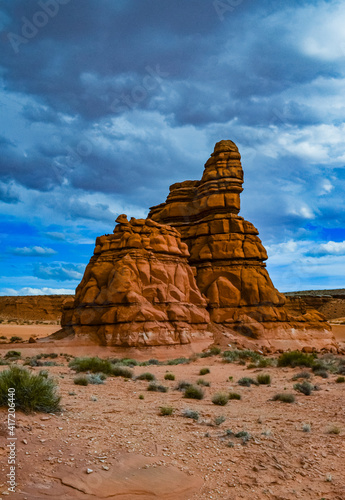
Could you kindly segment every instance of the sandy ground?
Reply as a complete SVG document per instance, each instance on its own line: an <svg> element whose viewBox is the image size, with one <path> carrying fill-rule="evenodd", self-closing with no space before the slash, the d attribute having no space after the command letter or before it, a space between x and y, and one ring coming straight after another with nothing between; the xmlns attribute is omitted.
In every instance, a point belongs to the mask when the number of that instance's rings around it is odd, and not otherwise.
<svg viewBox="0 0 345 500"><path fill-rule="evenodd" d="M47 336L59 330L59 325L25 325L5 324L0 324L0 336L6 336L9 340L12 336L16 336L20 337L24 340L29 340L30 337L39 338Z"/></svg>
<svg viewBox="0 0 345 500"><path fill-rule="evenodd" d="M75 375L63 357L56 358L60 366L45 367L58 381L63 410L60 414L17 414L16 444L17 458L17 492L6 496L7 455L6 409L0 409L0 420L3 424L0 434L0 498L36 500L59 499L63 500L86 499L130 500L169 499L179 500L214 499L340 500L345 500L345 410L345 384L335 384L336 375L331 374L326 380L313 375L312 382L321 387L309 397L294 391L292 377L302 369L282 368L249 369L245 366L224 363L220 356L195 360L187 365L134 367L135 375L149 371L170 390L166 393L147 392L148 382L109 377L103 385L78 386L73 383ZM186 399L176 388L177 382L183 380L195 382L200 378L199 369L208 366L210 374L202 376L212 385L204 388L205 396L203 400ZM243 376L256 377L260 372L269 373L273 379L270 386L241 387L236 382ZM213 405L211 396L220 390L238 392L243 399L231 401L224 407ZM292 404L271 401L273 394L286 391L296 394L296 402ZM252 437L247 443L227 433L227 428L233 432L248 431ZM198 422L181 415L186 408L198 411L201 416ZM174 408L173 416L160 416L159 408L168 405ZM164 381L166 371L175 373L176 381ZM341 429L338 435L327 433L332 424ZM218 426L213 424L216 416L225 416L225 421ZM303 424L310 424L311 432L303 432ZM51 346L40 346L40 350L52 352ZM43 368L29 368L36 373Z"/></svg>

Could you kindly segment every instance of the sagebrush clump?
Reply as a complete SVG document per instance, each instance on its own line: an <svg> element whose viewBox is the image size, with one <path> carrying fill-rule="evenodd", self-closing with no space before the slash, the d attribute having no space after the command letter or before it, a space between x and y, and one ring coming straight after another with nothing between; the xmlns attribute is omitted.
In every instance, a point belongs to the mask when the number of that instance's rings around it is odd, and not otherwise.
<svg viewBox="0 0 345 500"><path fill-rule="evenodd" d="M8 403L8 389L13 388L15 391L15 398L16 410L21 410L27 413L35 411L47 413L59 411L61 398L57 393L57 384L53 379L31 373L25 368L17 366L12 366L7 370L3 371L0 375L0 406L7 407Z"/></svg>

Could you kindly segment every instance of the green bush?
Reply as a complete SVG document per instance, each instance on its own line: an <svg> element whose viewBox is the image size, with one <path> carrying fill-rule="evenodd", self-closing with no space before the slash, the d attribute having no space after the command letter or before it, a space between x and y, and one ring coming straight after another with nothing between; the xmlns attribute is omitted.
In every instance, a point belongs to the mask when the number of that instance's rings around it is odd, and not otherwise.
<svg viewBox="0 0 345 500"><path fill-rule="evenodd" d="M76 385L87 386L89 383L88 377L84 375L79 375L81 376L77 376L74 380L74 384Z"/></svg>
<svg viewBox="0 0 345 500"><path fill-rule="evenodd" d="M70 361L68 366L72 369L76 371L77 373L81 372L85 372L89 371L93 373L100 373L100 372L108 374L112 374L114 367L108 360L101 359L97 357L84 357L82 358L76 358Z"/></svg>
<svg viewBox="0 0 345 500"><path fill-rule="evenodd" d="M329 376L328 372L326 370L322 369L317 369L319 370L314 371L314 374L317 376L319 376L323 378L328 378Z"/></svg>
<svg viewBox="0 0 345 500"><path fill-rule="evenodd" d="M263 385L267 385L271 383L271 376L268 374L260 374L257 376L257 380L258 384Z"/></svg>
<svg viewBox="0 0 345 500"><path fill-rule="evenodd" d="M304 380L302 383L298 383L293 386L295 390L304 394L305 395L309 396L314 388L314 386L308 382Z"/></svg>
<svg viewBox="0 0 345 500"><path fill-rule="evenodd" d="M226 418L225 416L216 416L214 419L214 425L217 426L218 426L225 422Z"/></svg>
<svg viewBox="0 0 345 500"><path fill-rule="evenodd" d="M46 370L40 370L39 375L40 376L45 377L43 378L48 378L49 376L49 372Z"/></svg>
<svg viewBox="0 0 345 500"><path fill-rule="evenodd" d="M345 377L343 376L339 376L338 378L337 376L336 383L344 383L345 381Z"/></svg>
<svg viewBox="0 0 345 500"><path fill-rule="evenodd" d="M160 360L154 359L149 359L147 363L149 364L147 365L158 365L160 364L159 361Z"/></svg>
<svg viewBox="0 0 345 500"><path fill-rule="evenodd" d="M0 406L7 407L8 403L8 389L13 388L15 391L15 398L16 410L21 410L27 413L34 411L49 413L59 411L60 409L60 397L57 393L57 383L51 378L45 378L42 376L30 373L27 369L17 366L13 366L4 371L0 375Z"/></svg>
<svg viewBox="0 0 345 500"><path fill-rule="evenodd" d="M191 361L187 358L183 357L179 358L173 359L167 361L166 364L169 365L187 364L191 363L189 362Z"/></svg>
<svg viewBox="0 0 345 500"><path fill-rule="evenodd" d="M224 361L230 363L241 360L244 361L249 360L253 362L257 362L259 363L263 358L264 360L263 356L249 349L241 350L233 349L235 350L224 351L222 355Z"/></svg>
<svg viewBox="0 0 345 500"><path fill-rule="evenodd" d="M272 400L275 401L280 401L286 403L294 403L295 401L295 397L293 394L287 393L280 393L273 396Z"/></svg>
<svg viewBox="0 0 345 500"><path fill-rule="evenodd" d="M224 406L228 403L229 399L228 394L224 392L217 392L219 393L215 393L212 397L212 403L216 405Z"/></svg>
<svg viewBox="0 0 345 500"><path fill-rule="evenodd" d="M103 384L106 377L103 373L100 373L96 374L91 374L87 375L88 382L91 384L95 385L99 385Z"/></svg>
<svg viewBox="0 0 345 500"><path fill-rule="evenodd" d="M110 375L114 376L118 377L116 376L127 378L129 379L133 377L133 371L129 368L125 366L117 365L113 365L111 371Z"/></svg>
<svg viewBox="0 0 345 500"><path fill-rule="evenodd" d="M204 392L199 387L192 385L191 385L187 387L186 388L184 392L184 397L187 398L192 399L196 399L200 400L203 399L204 395Z"/></svg>
<svg viewBox="0 0 345 500"><path fill-rule="evenodd" d="M291 352L287 352L280 355L278 359L278 367L285 367L289 366L293 367L300 366L312 367L314 364L317 357L316 354L306 354L299 351L293 351Z"/></svg>
<svg viewBox="0 0 345 500"><path fill-rule="evenodd" d="M141 380L152 381L156 380L156 378L154 374L148 372L144 372L136 377L136 380Z"/></svg>
<svg viewBox="0 0 345 500"><path fill-rule="evenodd" d="M168 416L173 414L174 408L170 406L162 406L164 407L160 407L160 415L163 416Z"/></svg>
<svg viewBox="0 0 345 500"><path fill-rule="evenodd" d="M165 374L164 379L166 380L170 380L174 381L175 379L175 375L172 373L169 372Z"/></svg>
<svg viewBox="0 0 345 500"><path fill-rule="evenodd" d="M20 358L21 356L21 352L12 350L9 351L5 354L4 358Z"/></svg>
<svg viewBox="0 0 345 500"><path fill-rule="evenodd" d="M181 381L179 382L178 383L176 387L177 390L184 390L188 387L192 385L193 384L187 381Z"/></svg>
<svg viewBox="0 0 345 500"><path fill-rule="evenodd" d="M197 421L199 418L199 413L197 411L189 409L184 409L182 413L182 414L184 417L193 419Z"/></svg>
<svg viewBox="0 0 345 500"><path fill-rule="evenodd" d="M249 377L244 377L239 380L238 381L238 385L246 387L250 387L253 383L253 385L258 385L258 382L253 379Z"/></svg>
<svg viewBox="0 0 345 500"><path fill-rule="evenodd" d="M18 342L23 340L22 337L17 336L13 336L10 338L10 342Z"/></svg>
<svg viewBox="0 0 345 500"><path fill-rule="evenodd" d="M200 376L208 374L210 373L210 369L208 368L202 368L201 370L200 368L199 375L202 375Z"/></svg>
<svg viewBox="0 0 345 500"><path fill-rule="evenodd" d="M162 392L164 393L168 391L168 388L162 385L157 384L156 382L151 382L147 388L148 391L155 392Z"/></svg>
<svg viewBox="0 0 345 500"><path fill-rule="evenodd" d="M237 393L234 392L230 392L228 395L229 400L241 400L241 395Z"/></svg>
<svg viewBox="0 0 345 500"><path fill-rule="evenodd" d="M212 347L207 351L205 352L200 355L200 358L205 358L213 356L218 355L221 353L221 349L218 347Z"/></svg>
<svg viewBox="0 0 345 500"><path fill-rule="evenodd" d="M298 373L293 376L293 380L297 380L301 378L308 379L312 378L310 373L306 371L303 371Z"/></svg>
<svg viewBox="0 0 345 500"><path fill-rule="evenodd" d="M198 379L197 381L197 385L201 385L207 387L211 386L210 385L210 382L207 381L203 379Z"/></svg>

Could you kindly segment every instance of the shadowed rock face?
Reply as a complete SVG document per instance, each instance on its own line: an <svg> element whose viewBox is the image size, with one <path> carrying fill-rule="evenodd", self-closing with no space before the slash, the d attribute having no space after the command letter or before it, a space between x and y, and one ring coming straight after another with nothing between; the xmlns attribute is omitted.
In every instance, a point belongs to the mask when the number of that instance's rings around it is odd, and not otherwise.
<svg viewBox="0 0 345 500"><path fill-rule="evenodd" d="M259 238L257 229L239 215L243 178L241 159L237 146L231 141L219 141L206 164L201 181L187 181L172 185L166 202L152 208L146 220L127 219L125 215L119 216L113 235L107 235L97 238L95 252L76 291L75 301L65 308L62 323L66 330L105 345L127 346L184 344L199 336L207 337L208 329L213 332L216 341L225 343L236 340L244 345L272 349L300 348L312 346L318 349L334 346L334 339L325 318L317 312L308 310L305 314L292 314L291 309L285 307L285 297L274 288L266 269L267 253Z"/></svg>
<svg viewBox="0 0 345 500"><path fill-rule="evenodd" d="M303 347L307 342L314 343L318 347L330 344L332 340L330 329L322 315L314 311L304 315L292 316L284 306L286 298L275 289L266 269L267 254L258 235L258 231L253 225L238 215L240 208L240 194L242 190L243 174L238 147L231 141L220 141L215 146L214 151L206 163L201 181L187 181L172 185L165 203L151 208L149 218L158 222L169 224L178 229L183 241L187 244L190 252L189 262L197 269L197 284L201 292L206 296L211 320L222 331L226 330L254 340L260 340L261 344L269 346L275 343L283 348L293 342L296 347Z"/></svg>
<svg viewBox="0 0 345 500"><path fill-rule="evenodd" d="M209 315L206 309L207 304L197 287L192 269L188 264L189 251L186 244L182 243L178 231L171 227L159 224L149 219L145 220L132 218L129 223L125 215L120 215L113 235L107 235L97 238L94 254L76 291L75 301L65 310L62 321L63 327L70 327L77 336L94 338L104 345L121 346L145 346L182 344L189 343L194 335L199 335L206 327L209 322Z"/></svg>

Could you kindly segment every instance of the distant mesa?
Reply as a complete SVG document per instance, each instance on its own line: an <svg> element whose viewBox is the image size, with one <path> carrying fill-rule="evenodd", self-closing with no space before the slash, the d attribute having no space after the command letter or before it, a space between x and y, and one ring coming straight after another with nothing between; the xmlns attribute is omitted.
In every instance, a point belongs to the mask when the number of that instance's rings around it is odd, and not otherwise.
<svg viewBox="0 0 345 500"><path fill-rule="evenodd" d="M62 329L54 335L77 342L126 347L162 346L188 344L200 340L256 348L271 351L295 348L335 350L337 346L330 327L323 316L315 310L302 311L287 305L285 297L275 289L266 269L267 254L254 225L239 216L243 177L240 152L233 141L224 140L217 143L207 163L200 181L186 181L172 185L166 202L151 208L147 219L127 219L126 215L119 215L113 234L97 237L94 253L76 290L75 298L65 305L62 318Z"/></svg>

